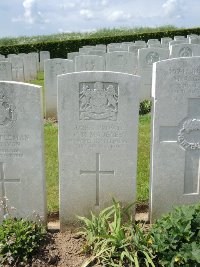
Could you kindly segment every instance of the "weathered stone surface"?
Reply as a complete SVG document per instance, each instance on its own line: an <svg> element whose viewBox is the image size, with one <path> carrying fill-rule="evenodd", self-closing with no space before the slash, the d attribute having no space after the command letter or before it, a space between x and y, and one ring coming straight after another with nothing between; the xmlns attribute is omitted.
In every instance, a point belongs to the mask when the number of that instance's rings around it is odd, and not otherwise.
<svg viewBox="0 0 200 267"><path fill-rule="evenodd" d="M40 65L39 65L40 67L40 71L44 71L44 61L50 59L50 52L48 51L40 51L39 56L40 61Z"/></svg>
<svg viewBox="0 0 200 267"><path fill-rule="evenodd" d="M0 197L6 205L5 197L7 197L9 201L9 207L12 206L16 208L16 211L12 211L12 215L19 218L33 215L33 211L40 215L43 221L46 222L46 202L44 164L44 149L43 126L43 120L41 110L41 87L22 83L10 82L0 82L0 141L1 145L0 152ZM0 209L0 219L7 213L6 209Z"/></svg>
<svg viewBox="0 0 200 267"><path fill-rule="evenodd" d="M44 76L45 96L45 118L57 118L57 76L62 74L74 72L74 62L71 60L56 58L53 59L45 60L44 67Z"/></svg>
<svg viewBox="0 0 200 267"><path fill-rule="evenodd" d="M142 48L144 49L139 49L138 54L138 75L141 76L141 81L140 96L140 101L142 101L146 99L151 99L152 78L152 69L153 63L161 60L168 59L169 57L169 51L168 49L158 48Z"/></svg>
<svg viewBox="0 0 200 267"><path fill-rule="evenodd" d="M10 59L10 61L12 65L12 77L13 81L17 81L22 82L24 81L24 69L23 58L20 56L11 56Z"/></svg>
<svg viewBox="0 0 200 267"><path fill-rule="evenodd" d="M135 74L135 72L137 68L137 58L133 53L127 52L111 52L113 53L108 53L105 55L106 65L106 70L109 71L120 72L124 73Z"/></svg>
<svg viewBox="0 0 200 267"><path fill-rule="evenodd" d="M176 44L178 45L174 45L170 46L170 58L185 57L200 56L200 45L194 44Z"/></svg>
<svg viewBox="0 0 200 267"><path fill-rule="evenodd" d="M91 211L98 212L112 203L112 196L124 203L129 203L135 200L136 196L137 135L138 127L138 111L139 101L138 97L139 83L139 77L127 74L107 72L81 72L58 76L58 113L59 135L59 160L60 182L60 213L61 231L65 229L67 223L77 220L76 215L89 216Z"/></svg>
<svg viewBox="0 0 200 267"><path fill-rule="evenodd" d="M76 72L83 71L104 71L105 69L105 61L104 57L95 55L80 55L82 56L77 56L75 59L75 70Z"/></svg>
<svg viewBox="0 0 200 267"><path fill-rule="evenodd" d="M194 57L192 58L182 58L167 60L154 64L153 76L153 96L154 100L153 115L153 119L151 163L151 220L152 222L163 214L170 211L173 206L195 203L200 201L199 187L200 183L199 163L200 153L200 61L200 57Z"/></svg>
<svg viewBox="0 0 200 267"><path fill-rule="evenodd" d="M0 80L3 81L12 81L12 74L11 63L9 62L4 61L0 61Z"/></svg>
<svg viewBox="0 0 200 267"><path fill-rule="evenodd" d="M79 52L72 52L67 54L67 59L71 60L75 60L75 57L78 56L79 56Z"/></svg>

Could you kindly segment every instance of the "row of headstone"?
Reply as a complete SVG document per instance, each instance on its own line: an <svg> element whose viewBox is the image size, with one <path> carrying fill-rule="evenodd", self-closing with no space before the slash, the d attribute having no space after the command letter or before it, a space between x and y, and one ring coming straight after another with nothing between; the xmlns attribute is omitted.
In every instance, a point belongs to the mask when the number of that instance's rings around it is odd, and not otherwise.
<svg viewBox="0 0 200 267"><path fill-rule="evenodd" d="M58 116L59 138L60 216L61 230L64 230L67 224L76 221L76 215L89 216L91 210L97 212L111 204L113 196L123 203L133 202L136 198L137 148L139 96L139 85L141 78L127 74L102 71L98 72L77 72L58 76ZM167 60L154 63L152 88L153 102L153 119L152 128L150 217L152 222L166 212L170 211L174 205L197 203L200 199L200 174L199 170L200 128L200 57L192 57ZM44 165L44 148L41 107L41 87L13 82L0 82L0 129L1 133L0 168L1 197L7 197L12 205L16 207L16 217L28 216L34 209L46 223L46 203ZM6 209L1 210L1 216L6 214Z"/></svg>
<svg viewBox="0 0 200 267"><path fill-rule="evenodd" d="M6 59L6 57L2 55L0 55L0 80L11 81L11 80L20 82L33 80L37 78L37 72L40 71L44 71L44 62L45 60L50 58L50 53L47 51L41 51L39 54L35 52L26 54L24 53L18 54L9 54ZM39 61L39 57L40 55L40 59Z"/></svg>

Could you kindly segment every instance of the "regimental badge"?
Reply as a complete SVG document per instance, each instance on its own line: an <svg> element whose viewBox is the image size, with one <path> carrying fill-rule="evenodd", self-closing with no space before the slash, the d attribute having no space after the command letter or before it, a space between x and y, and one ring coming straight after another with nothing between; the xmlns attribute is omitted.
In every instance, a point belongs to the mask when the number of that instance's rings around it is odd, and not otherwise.
<svg viewBox="0 0 200 267"><path fill-rule="evenodd" d="M156 52L151 52L147 54L146 59L146 63L149 65L151 65L155 62L159 61L159 54Z"/></svg>
<svg viewBox="0 0 200 267"><path fill-rule="evenodd" d="M16 120L16 116L15 109L14 105L11 104L11 102L8 97L5 89L1 88L0 91L0 130L5 128L9 128L12 127Z"/></svg>
<svg viewBox="0 0 200 267"><path fill-rule="evenodd" d="M184 47L180 50L179 55L179 57L192 57L192 50L188 47Z"/></svg>
<svg viewBox="0 0 200 267"><path fill-rule="evenodd" d="M118 108L118 84L114 83L92 82L94 83L80 83L79 88L79 116L80 120L117 120Z"/></svg>

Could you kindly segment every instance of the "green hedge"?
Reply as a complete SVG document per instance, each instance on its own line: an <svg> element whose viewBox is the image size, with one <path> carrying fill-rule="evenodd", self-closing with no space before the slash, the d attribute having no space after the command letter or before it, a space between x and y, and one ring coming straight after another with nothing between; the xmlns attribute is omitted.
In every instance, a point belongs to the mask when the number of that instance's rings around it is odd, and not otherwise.
<svg viewBox="0 0 200 267"><path fill-rule="evenodd" d="M73 39L75 40L58 41L44 42L28 44L24 44L9 46L0 46L0 54L6 55L13 53L17 54L20 53L24 53L44 51L50 51L51 58L67 58L67 53L71 52L75 52L79 50L79 48L85 45L107 44L111 43L122 42L141 40L147 41L149 39L160 39L163 37L173 37L177 35L181 35L185 36L189 34L200 34L200 28L192 28L190 29L183 29L163 31L149 33L141 33L124 35L100 37L96 38L92 37L91 38Z"/></svg>

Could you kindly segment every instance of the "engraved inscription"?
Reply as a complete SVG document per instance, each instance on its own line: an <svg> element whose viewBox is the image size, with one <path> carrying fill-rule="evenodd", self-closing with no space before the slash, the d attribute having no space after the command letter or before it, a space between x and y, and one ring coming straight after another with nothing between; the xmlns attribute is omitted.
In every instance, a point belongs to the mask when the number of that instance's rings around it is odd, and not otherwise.
<svg viewBox="0 0 200 267"><path fill-rule="evenodd" d="M5 71L6 69L6 64L4 63L0 63L0 71Z"/></svg>
<svg viewBox="0 0 200 267"><path fill-rule="evenodd" d="M147 54L146 59L146 63L149 65L151 65L155 62L159 61L159 54L156 52L151 52Z"/></svg>
<svg viewBox="0 0 200 267"><path fill-rule="evenodd" d="M188 47L184 47L180 50L179 55L179 57L192 57L192 50Z"/></svg>
<svg viewBox="0 0 200 267"><path fill-rule="evenodd" d="M6 89L5 91L2 87L0 90L0 130L3 127L12 127L16 120L15 108L14 105L11 104L11 102L6 93Z"/></svg>
<svg viewBox="0 0 200 267"><path fill-rule="evenodd" d="M200 127L200 119L186 119L182 125L182 128L179 130L178 135L178 141L181 146L185 149L192 149L190 150L200 149L200 131L199 133ZM191 139L192 138L194 140L190 141L189 138Z"/></svg>
<svg viewBox="0 0 200 267"><path fill-rule="evenodd" d="M89 60L85 63L85 67L86 71L94 71L95 69L95 62L91 60Z"/></svg>
<svg viewBox="0 0 200 267"><path fill-rule="evenodd" d="M80 120L117 120L118 108L118 84L112 83L94 82L92 83L80 83L79 88L79 116Z"/></svg>

